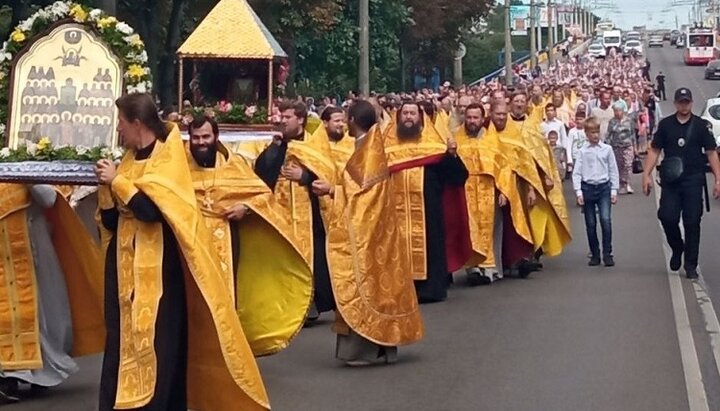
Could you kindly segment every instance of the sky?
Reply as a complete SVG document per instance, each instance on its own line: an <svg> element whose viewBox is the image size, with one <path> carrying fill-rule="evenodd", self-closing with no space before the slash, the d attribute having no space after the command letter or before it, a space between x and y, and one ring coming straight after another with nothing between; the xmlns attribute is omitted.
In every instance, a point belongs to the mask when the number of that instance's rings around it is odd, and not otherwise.
<svg viewBox="0 0 720 411"><path fill-rule="evenodd" d="M663 28L674 29L676 15L679 25L688 23L688 15L691 9L691 6L679 6L667 7L673 2L670 0L616 0L612 2L617 5L616 10L600 9L594 10L596 14L602 18L608 18L618 26L624 29L629 29L636 25L646 25L648 28L657 29ZM662 11L669 8L669 11L664 12ZM609 1L604 1L604 3L612 3Z"/></svg>

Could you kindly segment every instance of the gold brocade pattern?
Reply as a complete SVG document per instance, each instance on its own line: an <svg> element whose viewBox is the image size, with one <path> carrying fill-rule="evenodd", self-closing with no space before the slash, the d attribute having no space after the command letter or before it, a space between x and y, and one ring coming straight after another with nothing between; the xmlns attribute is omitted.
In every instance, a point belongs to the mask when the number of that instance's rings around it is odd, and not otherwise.
<svg viewBox="0 0 720 411"><path fill-rule="evenodd" d="M423 280L427 279L425 220L424 185L424 166L418 166L411 168L406 168L391 174L392 188L394 195L397 222L402 241L401 245L410 257L410 271L414 280ZM396 126L393 122L384 133L384 145L389 168L436 156L443 156L447 151L447 145L434 127L424 127L420 139L408 141L402 141L397 138ZM425 124L431 124L431 120L425 116Z"/></svg>
<svg viewBox="0 0 720 411"><path fill-rule="evenodd" d="M473 249L475 255L468 265L472 266L495 267L493 247L494 241L494 225L497 197L496 185L507 185L507 180L511 170L504 155L481 136L477 138L469 138L463 126L454 134L458 145L458 154L462 159L469 172L469 177L465 185L471 238ZM500 190L500 192L510 191L517 195L517 190Z"/></svg>
<svg viewBox="0 0 720 411"><path fill-rule="evenodd" d="M188 162L191 170L198 206L205 217L204 221L212 238L207 240L216 245L226 282L233 295L237 293L236 308L248 342L256 356L272 354L286 348L302 327L312 299L312 270L297 247L290 223L285 215L280 213L271 191L246 163L236 155L218 155L215 168L202 168L198 166L188 151ZM225 212L239 203L246 205L252 212L236 224L239 231L240 245L238 267L235 277L232 271L231 225L224 216Z"/></svg>
<svg viewBox="0 0 720 411"><path fill-rule="evenodd" d="M0 200L0 257L3 261L0 265L0 365L3 370L17 370L42 368L37 312L38 308L37 289L32 251L27 224L26 211L31 202L29 193L23 185L0 184L1 195Z"/></svg>
<svg viewBox="0 0 720 411"><path fill-rule="evenodd" d="M157 141L151 157L143 162L135 161L135 151L127 151L111 187L116 197L126 198L128 193L138 190L145 194L159 207L164 219L172 230L187 268L186 278L188 305L188 380L203 382L187 386L189 407L200 411L261 410L269 409L269 403L259 372L237 316L220 267L216 250L203 241L210 237L198 209L185 151L177 126L173 126L165 142ZM121 340L119 383L115 407L119 409L137 408L147 404L152 399L156 370L153 335L154 319L157 315L156 301L160 296L162 284L156 282L155 265L162 262L162 225L141 223L123 211L120 218L118 235L118 285L120 292ZM127 267L132 267L134 276L128 276ZM121 203L117 206L122 209L126 206ZM131 350L127 344L134 344Z"/></svg>
<svg viewBox="0 0 720 411"><path fill-rule="evenodd" d="M565 245L571 241L571 227L565 199L562 188L562 182L559 177L551 148L540 132L540 126L529 119L521 122L510 119L521 132L526 146L532 155L533 159L544 175L552 179L554 185L549 189L544 185L545 198L538 198L538 204L530 210L531 229L533 233L535 248L542 248L545 254L549 256L555 256L561 253Z"/></svg>
<svg viewBox="0 0 720 411"><path fill-rule="evenodd" d="M397 228L393 196L386 159L383 153L381 133L370 132L362 148L352 156L348 162L343 185L347 194L345 204L338 212L328 232L328 253L332 283L339 311L338 324L347 325L364 338L381 345L394 346L414 343L424 336L424 328L412 279L407 270L409 256L401 245L403 241Z"/></svg>

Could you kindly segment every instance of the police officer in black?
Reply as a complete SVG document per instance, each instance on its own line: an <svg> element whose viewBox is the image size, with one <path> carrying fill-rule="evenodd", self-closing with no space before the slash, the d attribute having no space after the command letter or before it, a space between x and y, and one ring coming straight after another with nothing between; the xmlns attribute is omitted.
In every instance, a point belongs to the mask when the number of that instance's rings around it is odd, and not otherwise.
<svg viewBox="0 0 720 411"><path fill-rule="evenodd" d="M713 194L716 199L720 197L720 161L718 157L717 146L710 123L692 113L692 92L686 88L680 88L675 92L674 101L676 112L660 121L645 163L643 178L643 191L648 196L653 185L652 174L661 152L665 155L659 168L661 195L658 217L661 223L672 252L670 267L673 271L679 270L682 264L683 252L685 256L684 266L687 277L693 279L698 277L697 271L700 235L700 223L703 210L703 191L707 186L705 174L708 162L715 177ZM684 242L679 227L681 214L686 237Z"/></svg>

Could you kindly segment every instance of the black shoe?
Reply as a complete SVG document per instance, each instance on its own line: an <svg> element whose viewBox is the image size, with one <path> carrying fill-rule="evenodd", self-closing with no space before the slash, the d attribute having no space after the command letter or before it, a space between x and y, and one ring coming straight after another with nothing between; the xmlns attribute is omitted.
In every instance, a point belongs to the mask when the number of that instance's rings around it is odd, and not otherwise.
<svg viewBox="0 0 720 411"><path fill-rule="evenodd" d="M688 279L698 279L699 276L696 268L686 268L686 275Z"/></svg>
<svg viewBox="0 0 720 411"><path fill-rule="evenodd" d="M467 273L467 280L469 286L474 286L489 285L492 283L492 279L480 272L471 271Z"/></svg>
<svg viewBox="0 0 720 411"><path fill-rule="evenodd" d="M0 404L5 404L16 403L20 401L19 392L19 384L17 380L10 378L0 378Z"/></svg>
<svg viewBox="0 0 720 411"><path fill-rule="evenodd" d="M673 271L677 271L680 269L682 262L682 253L683 253L682 249L678 250L673 250L672 255L670 261L670 269Z"/></svg>
<svg viewBox="0 0 720 411"><path fill-rule="evenodd" d="M601 262L601 260L599 256L592 256L589 261L588 265L591 266L599 266Z"/></svg>
<svg viewBox="0 0 720 411"><path fill-rule="evenodd" d="M608 255L603 257L603 261L605 266L607 267L611 267L615 266L615 264L614 259L612 255Z"/></svg>

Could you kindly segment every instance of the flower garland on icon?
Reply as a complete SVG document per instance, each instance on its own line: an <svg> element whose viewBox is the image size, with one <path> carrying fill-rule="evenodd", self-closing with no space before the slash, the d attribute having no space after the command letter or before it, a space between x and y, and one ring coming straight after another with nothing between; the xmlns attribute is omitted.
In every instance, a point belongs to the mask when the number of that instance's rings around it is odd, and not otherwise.
<svg viewBox="0 0 720 411"><path fill-rule="evenodd" d="M124 77L127 93L142 93L152 91L152 79L148 63L148 57L144 44L139 35L135 33L132 27L112 16L108 15L99 9L93 9L81 4L70 1L57 1L50 5L41 9L17 26L0 48L0 143L5 141L5 124L7 123L10 73L12 61L23 48L27 46L29 40L45 31L54 23L64 20L83 24L94 28L100 37L117 56L121 57L125 70Z"/></svg>
<svg viewBox="0 0 720 411"><path fill-rule="evenodd" d="M43 137L36 143L29 143L14 149L7 147L0 149L0 163L9 162L36 161L88 161L93 162L103 159L117 160L121 159L124 153L122 149L112 149L100 146L96 147L76 146L54 146L49 138Z"/></svg>

